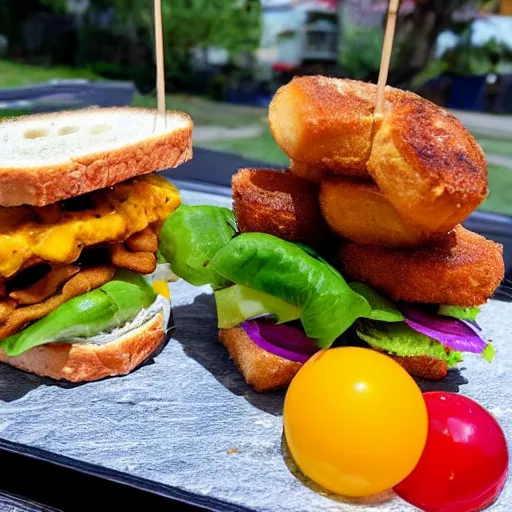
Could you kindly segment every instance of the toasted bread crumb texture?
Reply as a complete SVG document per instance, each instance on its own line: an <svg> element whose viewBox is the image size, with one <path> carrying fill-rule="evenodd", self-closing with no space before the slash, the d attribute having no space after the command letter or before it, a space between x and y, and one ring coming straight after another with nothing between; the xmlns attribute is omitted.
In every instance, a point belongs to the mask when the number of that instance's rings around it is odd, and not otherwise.
<svg viewBox="0 0 512 512"><path fill-rule="evenodd" d="M23 204L42 206L116 184L129 178L177 166L192 158L192 122L188 115L177 112L168 112L166 120L152 109L122 108L93 109L23 117L0 123L0 206L14 206Z"/></svg>
<svg viewBox="0 0 512 512"><path fill-rule="evenodd" d="M411 92L386 86L384 111L382 115L374 116L377 85L362 82L317 76L295 78L279 90L272 101L269 110L270 128L278 144L293 162L292 171L316 182L333 173L373 180L396 211L413 228L432 233L446 233L462 222L488 195L488 173L484 154L477 142L458 120L441 108Z"/></svg>
<svg viewBox="0 0 512 512"><path fill-rule="evenodd" d="M22 370L44 377L73 382L93 381L112 376L125 375L137 367L156 351L165 338L166 332L166 319L161 311L144 325L112 342L105 345L56 343L40 346L32 349L19 356L8 357L0 347L0 361Z"/></svg>
<svg viewBox="0 0 512 512"><path fill-rule="evenodd" d="M261 392L285 388L289 385L295 375L301 367L301 363L291 361L270 353L264 350L257 345L250 339L242 328L236 327L237 328L219 330L219 340L227 349L231 358L241 373L248 384L254 387L257 392Z"/></svg>

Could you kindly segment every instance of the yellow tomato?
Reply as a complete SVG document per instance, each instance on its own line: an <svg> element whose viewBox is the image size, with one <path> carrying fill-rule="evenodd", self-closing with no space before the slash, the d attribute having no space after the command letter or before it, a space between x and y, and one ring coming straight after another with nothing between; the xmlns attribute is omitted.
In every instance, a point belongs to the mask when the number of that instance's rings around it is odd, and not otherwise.
<svg viewBox="0 0 512 512"><path fill-rule="evenodd" d="M168 284L166 281L154 281L152 284L153 290L155 293L163 296L167 299L170 300L170 292Z"/></svg>
<svg viewBox="0 0 512 512"><path fill-rule="evenodd" d="M323 487L338 494L351 497L361 497L379 493L396 485L412 472L424 449L427 433L427 411L420 389L403 368L389 357L368 349L345 347L321 351L311 358L296 375L287 392L284 408L284 430L291 455L304 474Z"/></svg>

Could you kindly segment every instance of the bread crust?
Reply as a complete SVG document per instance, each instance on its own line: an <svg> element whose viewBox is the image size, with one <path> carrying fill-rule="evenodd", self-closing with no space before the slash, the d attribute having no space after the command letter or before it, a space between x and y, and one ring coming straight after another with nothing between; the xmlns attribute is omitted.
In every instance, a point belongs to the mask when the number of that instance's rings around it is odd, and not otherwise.
<svg viewBox="0 0 512 512"><path fill-rule="evenodd" d="M340 249L340 257L345 273L353 279L361 281L384 293L395 301L417 302L471 307L484 304L494 293L504 276L504 265L502 253L502 246L462 227L458 226L453 232L446 235L442 241L433 246L411 249L393 249L348 242Z"/></svg>
<svg viewBox="0 0 512 512"><path fill-rule="evenodd" d="M65 163L58 165L27 168L0 168L0 206L16 206L24 204L35 206L42 206L114 185L127 179L157 171L179 166L192 158L192 137L193 123L188 115L179 113L186 121L186 126L180 129L157 135L139 142L114 150L95 153L80 158L72 159ZM101 116L108 116L109 111L129 110L133 109L114 108L101 110ZM37 117L51 119L56 113Z"/></svg>
<svg viewBox="0 0 512 512"><path fill-rule="evenodd" d="M420 356L406 357L387 354L388 355L402 366L410 375L430 380L442 380L447 376L448 370L448 365L444 360L427 356Z"/></svg>
<svg viewBox="0 0 512 512"><path fill-rule="evenodd" d="M241 327L236 327L229 329L223 329L219 330L219 340L226 347L232 360L242 374L247 383L254 387L255 391L262 392L286 388L290 383L295 375L301 367L302 363L291 361L270 353L261 348L252 341Z"/></svg>
<svg viewBox="0 0 512 512"><path fill-rule="evenodd" d="M128 374L146 360L150 355L154 353L166 338L167 324L163 312L160 312L145 324L114 341L104 345L99 345L79 343L53 343L33 348L18 356L10 357L0 347L0 361L8 364L21 370L45 377L72 382L80 382L93 381L108 377Z"/></svg>

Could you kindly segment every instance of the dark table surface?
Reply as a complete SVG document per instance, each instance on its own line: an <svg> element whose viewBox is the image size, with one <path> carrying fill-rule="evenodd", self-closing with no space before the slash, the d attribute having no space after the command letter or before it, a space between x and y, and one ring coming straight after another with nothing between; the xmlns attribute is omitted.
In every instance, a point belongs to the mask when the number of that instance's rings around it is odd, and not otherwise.
<svg viewBox="0 0 512 512"><path fill-rule="evenodd" d="M116 504L117 509L133 509L136 503L143 502L145 510L172 510L168 499L161 496L156 487L152 492L142 491L131 485L89 475L76 469L61 466L44 461L38 453L19 453L0 447L2 454L2 477L0 481L0 511L16 512L20 511L51 512L57 510L100 510L105 501L100 497L108 495L112 503ZM231 176L241 167L269 167L264 163L243 159L236 155L215 152L196 148L193 160L177 169L165 172L166 176L182 187L230 196ZM512 263L512 218L484 212L475 212L466 223L467 227L503 244L507 269L511 279ZM177 498L183 510L209 510L208 504L198 505L186 504L190 497L184 495Z"/></svg>

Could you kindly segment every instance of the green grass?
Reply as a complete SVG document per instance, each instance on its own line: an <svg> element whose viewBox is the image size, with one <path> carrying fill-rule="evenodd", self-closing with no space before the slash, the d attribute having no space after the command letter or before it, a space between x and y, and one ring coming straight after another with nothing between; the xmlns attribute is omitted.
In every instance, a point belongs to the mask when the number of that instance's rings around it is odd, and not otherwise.
<svg viewBox="0 0 512 512"><path fill-rule="evenodd" d="M263 133L257 137L244 139L230 140L223 140L207 142L198 142L198 146L216 150L238 154L249 159L257 160L267 163L271 165L282 166L288 165L289 159L279 148L271 135L267 124L265 124Z"/></svg>
<svg viewBox="0 0 512 512"><path fill-rule="evenodd" d="M504 138L496 138L487 136L482 134L472 133L487 154L493 154L512 158L512 141L508 140Z"/></svg>
<svg viewBox="0 0 512 512"><path fill-rule="evenodd" d="M31 65L0 59L0 88L16 87L45 82L54 79L87 79L94 80L99 78L92 71L86 68L77 68Z"/></svg>
<svg viewBox="0 0 512 512"><path fill-rule="evenodd" d="M205 98L181 94L176 94L172 95L168 95L166 103L167 108L185 112L191 116L196 125L203 125L210 126L215 125L229 128L233 128L258 123L265 119L267 115L266 109L257 107L236 106L218 102L214 102ZM148 96L137 95L134 99L133 106L156 107L156 95L146 95Z"/></svg>
<svg viewBox="0 0 512 512"><path fill-rule="evenodd" d="M501 213L507 215L512 215L512 168L504 167L493 165L489 165L489 183L490 195L480 207L480 209L497 213Z"/></svg>

